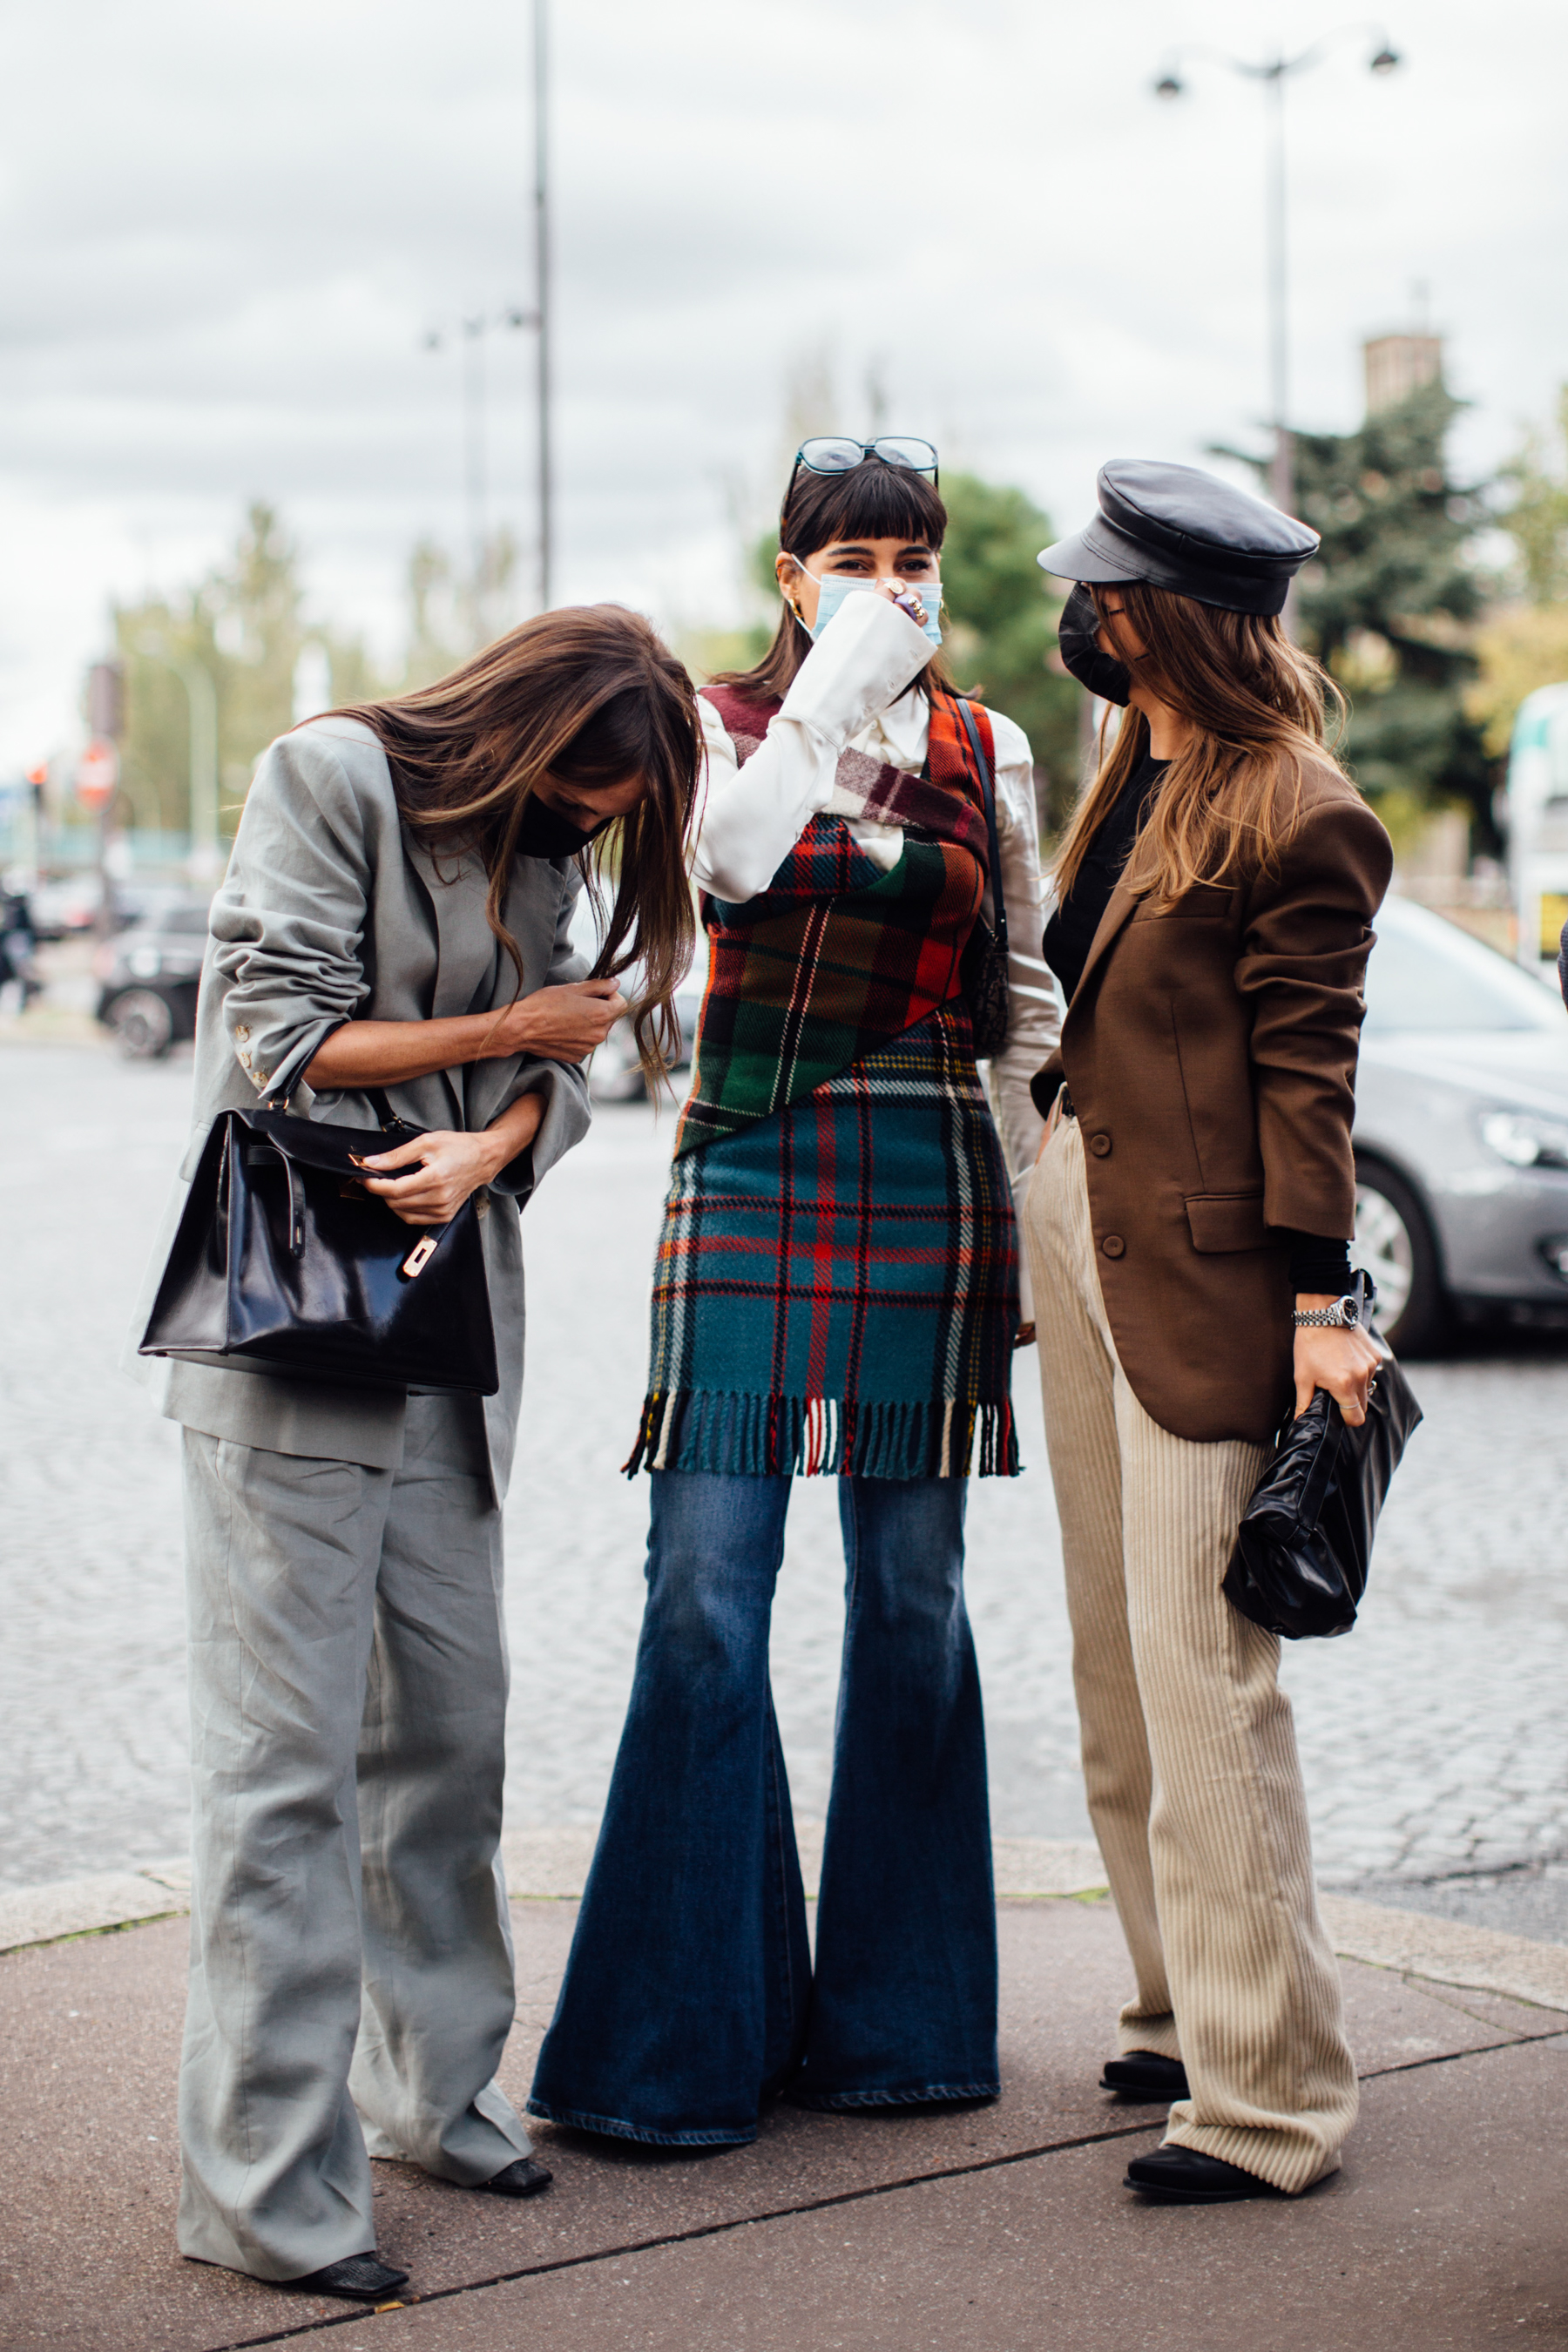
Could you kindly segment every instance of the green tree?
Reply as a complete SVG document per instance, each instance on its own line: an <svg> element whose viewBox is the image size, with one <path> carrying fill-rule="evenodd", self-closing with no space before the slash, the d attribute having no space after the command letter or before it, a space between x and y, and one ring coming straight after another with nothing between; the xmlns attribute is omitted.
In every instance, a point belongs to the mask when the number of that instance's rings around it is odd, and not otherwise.
<svg viewBox="0 0 1568 2352"><path fill-rule="evenodd" d="M1489 805L1493 780L1477 726L1465 703L1476 669L1471 628L1483 602L1484 583L1469 550L1484 514L1479 489L1453 478L1445 449L1451 421L1463 404L1436 382L1369 417L1355 433L1296 435L1297 510L1322 537L1321 554L1300 575L1300 618L1302 637L1345 688L1352 706L1344 752L1360 785L1394 819L1458 802L1468 806L1477 845L1496 845ZM1266 478L1267 460L1248 459Z"/></svg>
<svg viewBox="0 0 1568 2352"><path fill-rule="evenodd" d="M200 669L211 679L216 697L220 793L226 830L232 827L261 751L292 723L295 667L306 644L320 644L327 653L332 703L364 699L385 689L361 642L306 617L297 548L271 506L258 500L249 507L231 556L190 589L115 608L116 646L126 670L126 734L122 748L122 782L136 824L184 831L189 821L190 702L178 668Z"/></svg>
<svg viewBox="0 0 1568 2352"><path fill-rule="evenodd" d="M1057 624L1063 592L1040 571L1036 558L1056 535L1047 516L1020 489L961 474L945 476L941 488L950 517L942 559L943 602L949 622L949 663L959 683L1016 721L1028 736L1036 764L1042 825L1052 834L1066 824L1078 792L1080 690L1057 663Z"/></svg>
<svg viewBox="0 0 1568 2352"><path fill-rule="evenodd" d="M1517 454L1500 470L1500 480L1512 486L1513 496L1500 520L1513 541L1527 601L1532 605L1546 606L1568 601L1568 384L1560 389L1552 430L1530 430Z"/></svg>

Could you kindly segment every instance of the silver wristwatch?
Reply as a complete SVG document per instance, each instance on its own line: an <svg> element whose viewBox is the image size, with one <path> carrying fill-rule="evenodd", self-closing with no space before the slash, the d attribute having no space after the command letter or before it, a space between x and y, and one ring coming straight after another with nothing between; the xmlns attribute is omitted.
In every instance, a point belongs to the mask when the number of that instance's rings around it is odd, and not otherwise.
<svg viewBox="0 0 1568 2352"><path fill-rule="evenodd" d="M1358 1327L1362 1320L1361 1303L1356 1295L1349 1292L1337 1299L1328 1308L1295 1310L1293 1319L1296 1328L1337 1328Z"/></svg>

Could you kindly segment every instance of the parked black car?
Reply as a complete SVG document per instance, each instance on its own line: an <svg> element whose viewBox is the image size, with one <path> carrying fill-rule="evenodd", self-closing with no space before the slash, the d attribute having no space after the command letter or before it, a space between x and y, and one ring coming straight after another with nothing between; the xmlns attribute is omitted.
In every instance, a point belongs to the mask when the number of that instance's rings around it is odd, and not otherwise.
<svg viewBox="0 0 1568 2352"><path fill-rule="evenodd" d="M175 903L128 929L100 950L95 970L101 985L96 1016L108 1026L121 1053L130 1059L161 1059L175 1043L194 1036L197 992L208 927L208 901L191 899Z"/></svg>

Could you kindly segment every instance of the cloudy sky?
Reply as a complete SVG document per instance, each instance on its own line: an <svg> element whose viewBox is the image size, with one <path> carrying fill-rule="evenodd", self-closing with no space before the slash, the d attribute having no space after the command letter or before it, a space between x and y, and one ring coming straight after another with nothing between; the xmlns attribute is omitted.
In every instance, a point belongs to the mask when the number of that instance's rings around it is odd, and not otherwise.
<svg viewBox="0 0 1568 2352"><path fill-rule="evenodd" d="M1251 438L1266 408L1262 108L1258 87L1194 57L1185 100L1162 105L1150 85L1173 44L1207 44L1247 58L1305 47L1342 21L1326 0L551 0L558 327L560 597L623 597L674 627L736 614L736 524L776 502L789 382L828 367L843 427L864 426L873 376L885 387L887 425L937 440L946 460L1025 485L1065 527L1083 513L1101 458L1135 453L1198 460L1210 439ZM223 551L248 497L275 499L303 546L315 612L395 649L406 549L420 532L463 542L460 354L424 335L532 298L529 0L118 0L9 1L0 245L0 775L71 738L82 664L101 647L108 600L186 581ZM1344 33L1289 90L1294 408L1301 424L1343 429L1361 415L1360 338L1407 323L1422 284L1470 412L1458 452L1476 469L1497 461L1568 375L1568 158L1562 130L1568 15L1559 0L1389 0L1399 73L1372 77L1366 32ZM523 333L489 337L490 518L531 539L531 355Z"/></svg>

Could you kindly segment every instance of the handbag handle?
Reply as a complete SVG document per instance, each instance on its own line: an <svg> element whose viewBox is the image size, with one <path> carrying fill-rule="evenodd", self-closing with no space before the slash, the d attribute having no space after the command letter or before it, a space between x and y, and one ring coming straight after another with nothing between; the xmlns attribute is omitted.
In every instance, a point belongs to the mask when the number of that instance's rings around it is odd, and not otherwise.
<svg viewBox="0 0 1568 2352"><path fill-rule="evenodd" d="M963 698L956 698L960 714L974 755L981 780L987 825L991 890L994 915L994 936L999 947L1005 952L1008 941L1007 924L1001 874L1000 848L994 811L994 784L991 764L986 756L969 703Z"/></svg>

